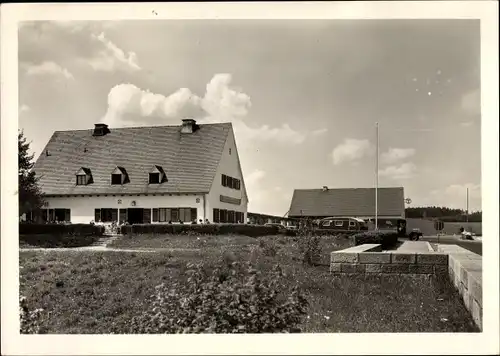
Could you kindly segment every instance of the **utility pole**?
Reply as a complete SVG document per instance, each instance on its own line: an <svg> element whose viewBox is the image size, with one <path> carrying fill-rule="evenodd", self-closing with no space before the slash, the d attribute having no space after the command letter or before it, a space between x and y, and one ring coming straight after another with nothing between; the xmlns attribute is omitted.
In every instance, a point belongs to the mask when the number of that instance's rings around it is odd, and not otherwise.
<svg viewBox="0 0 500 356"><path fill-rule="evenodd" d="M379 125L377 121L376 126L376 169L375 176L376 174L375 195L375 230L378 230L378 195L379 175Z"/></svg>

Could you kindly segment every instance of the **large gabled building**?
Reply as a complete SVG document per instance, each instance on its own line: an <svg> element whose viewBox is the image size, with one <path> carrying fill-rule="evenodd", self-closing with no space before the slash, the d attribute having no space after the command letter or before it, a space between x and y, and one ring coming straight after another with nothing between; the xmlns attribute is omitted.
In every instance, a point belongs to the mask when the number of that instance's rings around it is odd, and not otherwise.
<svg viewBox="0 0 500 356"><path fill-rule="evenodd" d="M354 217L366 220L372 220L375 216L375 188L353 188L331 189L327 187L320 189L295 189L288 214L289 218L302 218L319 219L329 217ZM379 219L395 220L405 218L404 187L391 187L389 188L378 188L378 215Z"/></svg>
<svg viewBox="0 0 500 356"><path fill-rule="evenodd" d="M204 124L198 125L194 119L181 120L183 125L121 128L109 128L104 124L96 124L94 129L85 130L58 131L54 133L34 166L46 203L39 218L48 221L68 221L72 223L87 223L91 221L141 223L185 223L207 219L211 222L246 222L248 200L232 125L231 123Z"/></svg>

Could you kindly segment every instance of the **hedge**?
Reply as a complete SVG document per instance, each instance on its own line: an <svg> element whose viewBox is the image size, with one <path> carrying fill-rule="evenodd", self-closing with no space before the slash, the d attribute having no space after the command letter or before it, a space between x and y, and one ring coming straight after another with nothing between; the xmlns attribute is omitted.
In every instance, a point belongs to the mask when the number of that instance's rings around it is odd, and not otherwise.
<svg viewBox="0 0 500 356"><path fill-rule="evenodd" d="M21 245L27 245L45 248L76 247L90 246L100 238L104 233L104 227L87 224L70 224L66 225L60 224L19 224L19 241Z"/></svg>
<svg viewBox="0 0 500 356"><path fill-rule="evenodd" d="M90 246L95 242L99 240L99 236L95 235L67 235L35 234L30 235L20 235L19 237L20 245L27 245L35 247L46 248L69 248Z"/></svg>
<svg viewBox="0 0 500 356"><path fill-rule="evenodd" d="M95 235L100 236L104 234L104 226L100 226L88 224L19 224L19 234L26 235L48 234L61 235L73 235L77 236L88 235Z"/></svg>
<svg viewBox="0 0 500 356"><path fill-rule="evenodd" d="M353 236L354 238L355 245L368 244L381 244L383 249L394 247L398 242L398 235L397 231L371 231L367 232L359 233Z"/></svg>
<svg viewBox="0 0 500 356"><path fill-rule="evenodd" d="M243 224L140 224L136 225L124 225L120 227L120 232L125 235L138 234L192 234L215 235L221 235L236 234L255 237L270 235L275 235L279 233L278 227L274 226L270 226Z"/></svg>

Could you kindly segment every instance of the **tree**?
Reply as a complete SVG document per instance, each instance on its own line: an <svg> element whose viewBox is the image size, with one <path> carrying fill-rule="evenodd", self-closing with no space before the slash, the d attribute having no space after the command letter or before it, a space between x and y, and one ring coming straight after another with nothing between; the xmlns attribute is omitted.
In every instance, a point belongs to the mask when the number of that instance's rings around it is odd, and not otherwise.
<svg viewBox="0 0 500 356"><path fill-rule="evenodd" d="M38 178L33 170L34 162L33 163L34 154L30 154L29 151L30 144L24 135L23 131L18 132L18 145L19 183L19 188L18 192L19 196L19 215L33 211L39 210L43 205L43 195L38 185Z"/></svg>

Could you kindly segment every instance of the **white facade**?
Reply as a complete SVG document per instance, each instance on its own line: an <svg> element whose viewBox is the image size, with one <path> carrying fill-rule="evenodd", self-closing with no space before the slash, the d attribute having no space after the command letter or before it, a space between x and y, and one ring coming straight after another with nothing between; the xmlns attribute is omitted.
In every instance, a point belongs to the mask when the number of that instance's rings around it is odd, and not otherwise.
<svg viewBox="0 0 500 356"><path fill-rule="evenodd" d="M222 209L236 211L240 212L244 214L243 222L247 222L247 212L248 200L245 187L234 135L231 130L227 138L219 165L209 193L207 197L207 218L212 222L214 221L213 216L213 209ZM241 182L241 186L240 190L233 189L223 186L221 182L223 173L224 174L240 180ZM241 199L241 204L237 205L219 201L221 195L236 199Z"/></svg>
<svg viewBox="0 0 500 356"><path fill-rule="evenodd" d="M166 193L158 194L136 194L132 195L108 194L77 196L45 197L46 205L43 209L70 209L70 223L89 223L95 219L95 209L151 209L151 217L153 217L153 208L197 208L197 221L207 219L213 223L213 209L222 209L240 212L244 214L243 222L246 222L248 201L244 184L233 132L231 130L228 134L222 155L209 194L170 194ZM221 181L223 174L240 180L241 185L239 190L223 186ZM232 204L221 201L221 195L231 198L241 200L240 204Z"/></svg>
<svg viewBox="0 0 500 356"><path fill-rule="evenodd" d="M143 208L147 209L160 208L197 208L197 220L204 219L205 215L203 208L203 204L204 194L196 195L173 195L165 194L156 196L148 195L136 195L128 196L114 195L102 196L54 197L45 199L48 204L44 209L70 209L71 213L71 223L83 223L87 224L91 221L95 219L95 209L109 208L114 209Z"/></svg>

